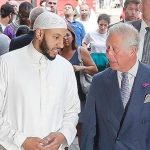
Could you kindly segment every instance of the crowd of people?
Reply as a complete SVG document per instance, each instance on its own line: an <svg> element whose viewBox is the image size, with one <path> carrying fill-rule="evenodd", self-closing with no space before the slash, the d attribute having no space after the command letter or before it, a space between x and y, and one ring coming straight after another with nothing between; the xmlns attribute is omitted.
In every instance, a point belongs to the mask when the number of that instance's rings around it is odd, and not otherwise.
<svg viewBox="0 0 150 150"><path fill-rule="evenodd" d="M88 4L85 0L79 6L79 13L71 3L64 4L63 17L59 14L57 8L59 0L44 0L40 2L40 6L35 7L30 3L25 1L19 4L16 0L10 0L1 6L0 11L0 150L85 150L148 150L150 147L150 127L149 123L150 107L150 42L150 0L125 0L123 7L123 16L116 24L111 24L110 16L106 14L93 15ZM92 79L90 87L86 93L84 92L81 80L81 73L90 76Z"/></svg>

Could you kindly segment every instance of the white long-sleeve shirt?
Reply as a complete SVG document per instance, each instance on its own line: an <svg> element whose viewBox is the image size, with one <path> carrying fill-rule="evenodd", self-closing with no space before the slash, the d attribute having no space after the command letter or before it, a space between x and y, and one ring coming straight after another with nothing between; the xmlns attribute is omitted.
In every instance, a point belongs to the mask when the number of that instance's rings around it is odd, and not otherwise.
<svg viewBox="0 0 150 150"><path fill-rule="evenodd" d="M21 49L8 53L4 55L0 58L0 143L8 150L20 150L24 148L20 147L27 137L38 137L43 138L49 134L50 132L54 132L58 131L64 134L67 140L67 144L70 145L74 138L76 134L76 125L78 121L78 114L80 111L80 102L78 96L76 81L73 69L71 64L65 59L58 55L56 57L54 61L50 61L43 55L36 50L35 50L32 43L27 46ZM60 148L61 150L64 148Z"/></svg>
<svg viewBox="0 0 150 150"><path fill-rule="evenodd" d="M90 44L91 49L91 53L106 53L106 45L107 33L103 34L101 34L96 30L93 32L87 33L84 38L82 42L86 44L86 45Z"/></svg>

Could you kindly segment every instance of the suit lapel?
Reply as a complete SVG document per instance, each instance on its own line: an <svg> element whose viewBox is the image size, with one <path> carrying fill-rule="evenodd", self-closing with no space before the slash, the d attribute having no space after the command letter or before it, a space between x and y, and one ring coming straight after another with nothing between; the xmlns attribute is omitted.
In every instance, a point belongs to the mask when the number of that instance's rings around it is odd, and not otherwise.
<svg viewBox="0 0 150 150"><path fill-rule="evenodd" d="M140 32L141 26L141 20L137 20L137 21L128 22L131 23L138 31L139 32Z"/></svg>
<svg viewBox="0 0 150 150"><path fill-rule="evenodd" d="M113 130L117 136L118 131L120 127L120 122L122 118L124 111L123 105L121 100L121 96L119 86L117 75L117 72L112 70L110 70L110 72L106 80L106 84L108 84L105 86L109 88L106 90L110 92L108 93L107 94L107 98L109 102L108 103L109 110L108 113L108 119L110 122L111 127L112 125Z"/></svg>
<svg viewBox="0 0 150 150"><path fill-rule="evenodd" d="M140 116L143 104L144 94L145 96L145 91L146 90L142 89L142 83L144 83L144 79L145 79L142 73L143 71L143 70L140 63L139 62L139 66L137 74L135 79L134 82L131 95L130 98L129 104L127 110L125 111L127 111L124 118L123 123L121 127L120 132L119 134L121 135L122 134L128 130L130 125L134 122L132 121L139 121L139 116Z"/></svg>

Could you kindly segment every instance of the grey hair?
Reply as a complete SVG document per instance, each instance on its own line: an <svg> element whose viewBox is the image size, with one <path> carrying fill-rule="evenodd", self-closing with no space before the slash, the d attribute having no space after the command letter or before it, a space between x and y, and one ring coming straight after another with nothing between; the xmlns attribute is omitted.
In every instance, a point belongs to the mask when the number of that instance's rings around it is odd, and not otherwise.
<svg viewBox="0 0 150 150"><path fill-rule="evenodd" d="M33 28L33 25L37 17L42 13L48 10L44 9L46 8L39 6L41 7L36 7L32 9L29 15L29 17L31 24L31 28Z"/></svg>
<svg viewBox="0 0 150 150"><path fill-rule="evenodd" d="M147 0L141 0L141 3L143 3Z"/></svg>
<svg viewBox="0 0 150 150"><path fill-rule="evenodd" d="M116 24L109 28L108 35L108 36L114 33L116 33L121 36L124 41L124 47L129 48L127 47L134 46L137 48L138 51L139 43L139 35L137 30L131 25L127 23L119 23L117 24Z"/></svg>

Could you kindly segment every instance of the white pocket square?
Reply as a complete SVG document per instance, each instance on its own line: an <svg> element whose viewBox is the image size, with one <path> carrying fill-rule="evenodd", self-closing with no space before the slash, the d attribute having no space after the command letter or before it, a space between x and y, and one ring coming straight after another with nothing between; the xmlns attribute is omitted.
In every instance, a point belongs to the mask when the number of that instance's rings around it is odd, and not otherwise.
<svg viewBox="0 0 150 150"><path fill-rule="evenodd" d="M149 103L150 101L150 94L146 94L144 101L144 103Z"/></svg>

